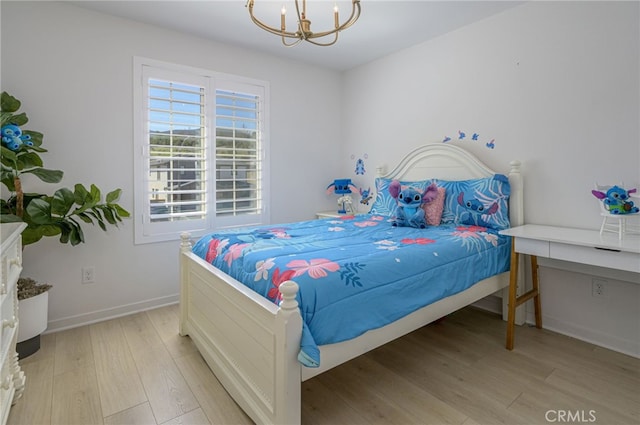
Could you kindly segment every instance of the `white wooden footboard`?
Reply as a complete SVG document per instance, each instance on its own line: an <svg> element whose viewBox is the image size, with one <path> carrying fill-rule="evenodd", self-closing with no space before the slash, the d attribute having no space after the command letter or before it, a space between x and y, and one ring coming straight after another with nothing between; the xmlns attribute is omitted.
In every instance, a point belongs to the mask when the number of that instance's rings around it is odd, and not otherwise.
<svg viewBox="0 0 640 425"><path fill-rule="evenodd" d="M181 278L180 335L189 335L216 376L241 407L255 422L260 424L273 423L281 424L300 423L301 405L301 367L297 360L300 344L302 322L296 299L298 285L290 281L279 286L284 298L280 308L236 281L229 282L230 278L192 253L189 238L185 233L182 238L180 254Z"/></svg>

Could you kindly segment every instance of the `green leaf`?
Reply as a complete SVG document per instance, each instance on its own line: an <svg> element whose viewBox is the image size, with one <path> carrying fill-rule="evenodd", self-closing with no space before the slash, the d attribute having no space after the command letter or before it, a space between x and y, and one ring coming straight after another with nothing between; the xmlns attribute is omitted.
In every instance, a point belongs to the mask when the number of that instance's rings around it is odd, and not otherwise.
<svg viewBox="0 0 640 425"><path fill-rule="evenodd" d="M26 246L37 242L44 236L40 233L39 228L31 228L27 227L22 233L22 242L23 246Z"/></svg>
<svg viewBox="0 0 640 425"><path fill-rule="evenodd" d="M28 148L31 150L42 153L44 152L48 152L48 150L43 148L39 146L34 145L34 146Z"/></svg>
<svg viewBox="0 0 640 425"><path fill-rule="evenodd" d="M22 239L23 245L26 245L34 243L38 241L43 237L48 237L55 236L61 233L60 227L57 225L36 225L34 226L30 226L25 229L22 234Z"/></svg>
<svg viewBox="0 0 640 425"><path fill-rule="evenodd" d="M41 168L36 168L31 170L25 170L24 173L30 173L38 177L42 181L48 183L58 183L62 180L64 172L60 170L53 170Z"/></svg>
<svg viewBox="0 0 640 425"><path fill-rule="evenodd" d="M23 222L23 220L19 217L15 215L11 214L0 214L0 223L8 223L19 222Z"/></svg>
<svg viewBox="0 0 640 425"><path fill-rule="evenodd" d="M45 199L37 198L32 200L26 207L26 211L29 215L32 221L37 224L51 224L53 221L51 215L51 206Z"/></svg>
<svg viewBox="0 0 640 425"><path fill-rule="evenodd" d="M117 214L121 217L126 218L130 217L130 213L119 205L115 204L117 205L113 205L113 207L117 212Z"/></svg>
<svg viewBox="0 0 640 425"><path fill-rule="evenodd" d="M25 168L27 169L37 167L43 167L43 161L37 153L33 152L28 152L19 154L17 163L20 170Z"/></svg>
<svg viewBox="0 0 640 425"><path fill-rule="evenodd" d="M84 236L81 226L78 223L71 219L68 222L71 227L70 237L70 241L73 247L81 243L85 243Z"/></svg>
<svg viewBox="0 0 640 425"><path fill-rule="evenodd" d="M60 226L61 232L59 241L64 244L68 243L70 238L71 228L67 223L60 223Z"/></svg>
<svg viewBox="0 0 640 425"><path fill-rule="evenodd" d="M90 224L93 224L93 219L88 215L90 214L83 212L79 213L76 213L76 216L80 218L83 222Z"/></svg>
<svg viewBox="0 0 640 425"><path fill-rule="evenodd" d="M85 187L81 184L75 184L74 189L75 203L79 205L84 205L86 201L89 196L89 193Z"/></svg>
<svg viewBox="0 0 640 425"><path fill-rule="evenodd" d="M28 121L28 116L24 113L19 113L21 114L14 115L7 120L11 124L18 125L16 126L21 126L25 125Z"/></svg>
<svg viewBox="0 0 640 425"><path fill-rule="evenodd" d="M15 192L14 179L12 174L6 173L3 172L0 178L0 182L5 185L10 192Z"/></svg>
<svg viewBox="0 0 640 425"><path fill-rule="evenodd" d="M121 189L117 189L113 191L108 193L106 196L106 203L109 204L110 204L118 200L120 196L121 192Z"/></svg>
<svg viewBox="0 0 640 425"><path fill-rule="evenodd" d="M11 112L7 112L4 111L0 112L0 126L4 126L5 124L9 124L11 119L13 115Z"/></svg>
<svg viewBox="0 0 640 425"><path fill-rule="evenodd" d="M105 232L107 230L106 225L104 222L104 220L98 210L97 212L92 210L93 211L87 211L87 214L93 216L101 229Z"/></svg>
<svg viewBox="0 0 640 425"><path fill-rule="evenodd" d="M21 103L20 101L6 92L2 92L0 96L0 107L3 112L14 112L20 109Z"/></svg>
<svg viewBox="0 0 640 425"><path fill-rule="evenodd" d="M51 203L51 213L57 215L62 216L66 216L71 207L73 206L75 199L73 192L67 188L61 188L54 193Z"/></svg>
<svg viewBox="0 0 640 425"><path fill-rule="evenodd" d="M61 233L60 227L56 224L52 224L50 225L40 225L39 224L38 229L43 236L47 236L48 237L57 235Z"/></svg>
<svg viewBox="0 0 640 425"><path fill-rule="evenodd" d="M13 163L17 160L17 157L15 152L2 145L0 148L1 155L3 161L1 162L7 166L12 167L13 167ZM11 161L11 163L6 163L5 159L9 161Z"/></svg>
<svg viewBox="0 0 640 425"><path fill-rule="evenodd" d="M113 212L109 207L105 206L104 206L99 207L101 208L105 218L109 223L113 225L117 225L117 222L114 216Z"/></svg>
<svg viewBox="0 0 640 425"><path fill-rule="evenodd" d="M35 131L31 130L23 130L23 134L31 136L31 141L33 144L33 146L29 148L33 149L34 147L38 147L42 144L44 135L40 132Z"/></svg>
<svg viewBox="0 0 640 425"><path fill-rule="evenodd" d="M90 188L91 197L93 200L95 204L99 203L101 199L101 192L99 188L93 184L91 184L91 190Z"/></svg>

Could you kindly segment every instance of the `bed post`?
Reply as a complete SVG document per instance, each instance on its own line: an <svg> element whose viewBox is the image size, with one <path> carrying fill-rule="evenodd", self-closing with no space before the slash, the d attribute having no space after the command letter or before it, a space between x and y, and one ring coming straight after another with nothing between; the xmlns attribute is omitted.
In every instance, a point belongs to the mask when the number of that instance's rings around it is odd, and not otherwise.
<svg viewBox="0 0 640 425"><path fill-rule="evenodd" d="M275 424L301 424L301 366L297 359L300 346L302 327L302 320L296 297L298 286L294 281L285 281L278 287L283 298L276 316L277 328L275 377L276 381L275 406Z"/></svg>
<svg viewBox="0 0 640 425"><path fill-rule="evenodd" d="M188 262L185 255L192 251L192 246L189 233L184 232L180 234L181 239L179 255L180 291L180 314L179 333L182 337L188 335L188 331L186 327L188 315L188 293L189 289L188 280Z"/></svg>
<svg viewBox="0 0 640 425"><path fill-rule="evenodd" d="M509 207L510 223L512 227L519 226L524 224L524 207L523 184L523 179L520 168L522 162L515 160L510 162L509 180L511 191L509 203ZM508 312L509 286L503 289L502 298L503 310L503 320L508 321ZM522 325L525 321L525 308L520 308L516 310L515 324ZM521 258L517 268L518 273L517 282L524 282L524 266ZM518 287L517 294L523 293L524 288Z"/></svg>

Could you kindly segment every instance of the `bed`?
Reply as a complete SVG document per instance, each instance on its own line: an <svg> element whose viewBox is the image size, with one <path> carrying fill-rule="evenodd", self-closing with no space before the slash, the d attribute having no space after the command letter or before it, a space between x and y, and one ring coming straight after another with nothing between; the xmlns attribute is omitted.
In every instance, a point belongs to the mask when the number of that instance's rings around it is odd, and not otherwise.
<svg viewBox="0 0 640 425"><path fill-rule="evenodd" d="M239 257L228 253L224 260L228 266L214 267L204 253L196 254L188 233L182 236L180 251L181 298L180 303L180 335L189 335L216 376L244 411L257 423L301 423L301 382L317 375L487 296L499 292L510 284L508 269L510 242L500 241L484 227L485 222L470 222L466 221L459 230L455 225L432 230L465 244L457 233L481 230L484 238L501 247L501 253L498 257L499 271L462 286L434 300L385 324L378 323L374 329L354 331L357 336L340 338L337 342L321 338L321 343L312 342L311 347L318 350L319 364L304 362L311 324L303 301L311 298L303 292L307 286L302 275L289 274L283 282L278 282L277 303L259 294L231 276L233 268L231 258L235 261ZM490 169L469 152L450 144L437 143L422 146L408 153L394 169L376 179L376 185L393 180L407 182L453 182L493 178L500 173ZM512 161L508 173L508 208L502 207L502 213L508 216L500 225L520 225L523 221L523 207L522 180L519 161ZM373 223L371 227L385 221L374 211L374 215L351 218L352 223L335 223L329 219L300 223L313 234L315 225L346 227L360 223L357 227L366 228L365 222ZM399 240L427 240L436 247L435 238L403 237L394 240L395 235L383 239L390 247ZM388 258L375 257L375 263L387 261L405 261L396 250L382 250L388 252ZM235 231L234 237L256 239L255 229ZM391 286L392 293L385 295L389 299L401 298L403 289L397 286ZM475 201L461 198L449 201L471 207ZM290 227L275 226L270 232L288 232ZM451 276L439 273L428 278L450 281L450 277L440 279L433 276ZM357 238L381 238L364 233ZM438 252L431 249L430 256L447 256ZM360 306L354 306L354 313L362 314ZM489 215L472 215L474 221ZM397 231L380 225L389 234ZM264 249L264 238L262 233L260 249ZM401 228L401 232L422 230ZM271 240L269 235L267 246L273 248ZM315 240L307 245L319 245ZM296 233L292 223L290 232ZM374 207L380 205L377 198Z"/></svg>

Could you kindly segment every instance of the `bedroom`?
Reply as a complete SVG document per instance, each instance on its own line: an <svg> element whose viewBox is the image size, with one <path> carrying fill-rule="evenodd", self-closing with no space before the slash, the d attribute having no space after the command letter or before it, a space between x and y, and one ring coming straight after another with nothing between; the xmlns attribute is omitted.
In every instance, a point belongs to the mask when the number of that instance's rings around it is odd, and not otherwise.
<svg viewBox="0 0 640 425"><path fill-rule="evenodd" d="M276 223L313 217L316 212L332 208L335 200L323 194L328 181L352 171L351 155L366 155L370 177L378 165L393 166L405 152L418 145L457 136L459 129L495 139L495 150L460 140L456 143L473 151L495 169L504 170L510 159L522 160L526 184L526 222L589 228L599 227L598 207L589 191L595 181L639 182L638 75L638 6L637 2L528 3L344 73L253 52L63 4L2 2L2 87L23 101L33 125L45 134L50 153L47 165L66 170L66 179L125 189L121 201L126 206L133 207L132 109L132 57L137 56L267 80L271 90L271 222ZM50 239L25 251L25 274L54 282L49 308L49 330L56 330L178 301L177 242L134 245L132 219L119 230L103 234L97 229L88 231L88 245L73 249ZM541 269L546 324L564 332L638 357L639 286L626 276L607 276L609 295L606 300L594 300L591 295L592 270L569 271L554 263ZM97 284L80 285L80 268L95 265ZM302 92L313 101L300 108L295 94ZM73 117L72 124L51 112L61 110ZM294 209L289 202L291 190L300 198ZM304 182L290 178L304 174Z"/></svg>

